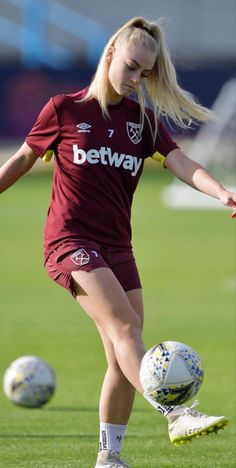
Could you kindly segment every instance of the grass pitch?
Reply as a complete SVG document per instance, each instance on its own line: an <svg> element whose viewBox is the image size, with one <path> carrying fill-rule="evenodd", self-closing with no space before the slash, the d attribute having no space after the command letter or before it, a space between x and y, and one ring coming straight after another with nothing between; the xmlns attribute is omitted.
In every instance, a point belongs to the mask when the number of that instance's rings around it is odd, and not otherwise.
<svg viewBox="0 0 236 468"><path fill-rule="evenodd" d="M168 437L166 420L157 414L138 394L123 449L123 457L135 468L226 468L235 466L234 435L235 419L235 226L226 209L217 211L197 210L170 210L163 206L160 200L160 189L171 179L167 171L145 172L136 194L133 213L133 245L143 284L146 315L144 337L147 348L162 340L175 340L185 342L199 351L205 363L205 381L198 395L201 410L210 414L225 414L230 420L230 424L223 432L196 440L191 444L178 448L171 446ZM34 354L43 358L53 366L57 375L58 385L57 391L52 401L42 409L24 409L14 406L0 391L0 467L65 468L93 468L98 445L98 407L99 391L106 366L101 345L94 325L85 315L69 294L50 280L42 266L42 233L50 192L51 176L47 174L32 174L26 176L7 192L1 195L1 263L0 282L1 286L0 305L0 372L1 378L9 363L21 355Z"/></svg>

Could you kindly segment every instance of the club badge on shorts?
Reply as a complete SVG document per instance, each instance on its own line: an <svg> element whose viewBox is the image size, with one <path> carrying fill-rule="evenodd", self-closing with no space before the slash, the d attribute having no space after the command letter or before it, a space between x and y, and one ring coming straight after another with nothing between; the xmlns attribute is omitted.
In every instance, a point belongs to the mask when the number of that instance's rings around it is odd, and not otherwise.
<svg viewBox="0 0 236 468"><path fill-rule="evenodd" d="M86 250L82 248L78 250L71 255L70 258L76 265L80 266L85 265L89 262L90 258L90 256L86 251Z"/></svg>

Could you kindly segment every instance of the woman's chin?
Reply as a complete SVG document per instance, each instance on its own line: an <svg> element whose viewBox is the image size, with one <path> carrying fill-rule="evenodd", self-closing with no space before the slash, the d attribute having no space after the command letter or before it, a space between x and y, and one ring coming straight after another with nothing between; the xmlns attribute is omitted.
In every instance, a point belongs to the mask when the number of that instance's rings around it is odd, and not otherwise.
<svg viewBox="0 0 236 468"><path fill-rule="evenodd" d="M123 86L125 87L121 89L116 91L113 93L112 94L110 98L110 104L117 104L122 101L123 98L126 97L130 96L133 92L134 94L134 89L130 87L126 86Z"/></svg>

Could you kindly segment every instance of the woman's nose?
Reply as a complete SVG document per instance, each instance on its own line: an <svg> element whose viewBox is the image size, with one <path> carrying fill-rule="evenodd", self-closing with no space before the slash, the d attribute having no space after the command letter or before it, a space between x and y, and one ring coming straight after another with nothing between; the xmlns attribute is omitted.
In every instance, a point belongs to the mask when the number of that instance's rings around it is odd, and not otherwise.
<svg viewBox="0 0 236 468"><path fill-rule="evenodd" d="M133 74L131 78L131 80L134 84L138 84L140 83L140 79L141 77L139 72L138 72L134 74Z"/></svg>

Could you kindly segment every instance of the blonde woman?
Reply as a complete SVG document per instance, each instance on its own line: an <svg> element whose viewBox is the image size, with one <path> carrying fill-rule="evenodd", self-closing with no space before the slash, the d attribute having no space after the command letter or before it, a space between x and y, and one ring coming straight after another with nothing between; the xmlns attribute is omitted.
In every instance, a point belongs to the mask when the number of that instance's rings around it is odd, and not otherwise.
<svg viewBox="0 0 236 468"><path fill-rule="evenodd" d="M145 351L142 339L143 311L142 289L132 250L131 239L130 214L133 195L142 172L144 160L151 157L167 168L187 184L208 195L216 198L236 214L236 194L231 193L210 176L203 167L189 159L174 142L160 121L162 115L184 128L192 121L205 122L213 117L211 111L197 104L191 95L178 86L175 71L165 44L163 33L158 25L141 18L134 18L117 31L106 46L95 75L89 87L74 94L55 96L45 106L21 148L2 167L0 173L0 192L4 191L31 168L39 157L49 158L54 152L55 166L51 200L46 223L44 241L46 270L51 278L68 290L95 323L103 341L108 366L101 392L99 409L100 423L100 449L95 467L128 467L120 458L121 447L133 405L135 390L143 394L139 378L140 363ZM227 423L226 417L211 417L184 407L164 407L149 399L149 403L168 419L170 440L175 444L184 443L199 435L216 432ZM129 98L131 94L137 95L136 101Z"/></svg>

